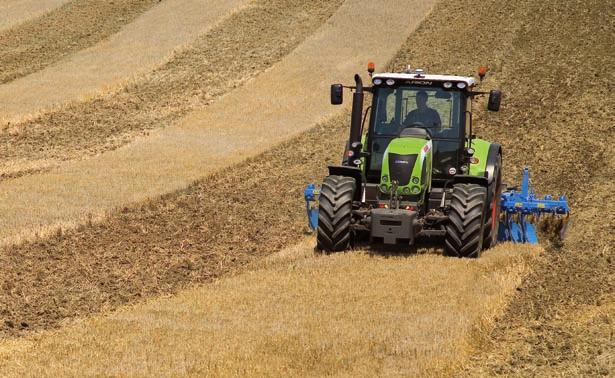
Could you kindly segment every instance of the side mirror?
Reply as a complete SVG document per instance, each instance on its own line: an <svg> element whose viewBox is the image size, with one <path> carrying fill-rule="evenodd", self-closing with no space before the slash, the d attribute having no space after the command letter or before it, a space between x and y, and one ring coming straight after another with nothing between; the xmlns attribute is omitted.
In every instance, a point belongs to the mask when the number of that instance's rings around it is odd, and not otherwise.
<svg viewBox="0 0 615 378"><path fill-rule="evenodd" d="M501 91L497 90L491 90L490 93L487 108L490 111L499 111L501 102L501 98L502 94Z"/></svg>
<svg viewBox="0 0 615 378"><path fill-rule="evenodd" d="M331 85L331 104L334 105L341 105L343 102L343 85L341 84L335 84Z"/></svg>

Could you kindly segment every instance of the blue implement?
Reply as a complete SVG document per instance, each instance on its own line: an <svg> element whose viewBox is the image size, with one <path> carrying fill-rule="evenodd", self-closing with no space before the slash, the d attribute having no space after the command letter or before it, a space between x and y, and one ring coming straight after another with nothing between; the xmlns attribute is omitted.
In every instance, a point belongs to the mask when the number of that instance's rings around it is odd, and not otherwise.
<svg viewBox="0 0 615 378"><path fill-rule="evenodd" d="M512 190L501 193L500 210L500 221L498 231L498 241L511 241L515 243L523 243L538 244L538 236L535 221L544 218L548 220L556 220L554 228L559 232L559 239L563 240L569 218L570 210L565 196L554 197L549 195L537 196L530 185L529 170L525 167L522 179L521 190ZM314 231L318 228L318 199L321 189L312 183L305 188L304 195L309 228Z"/></svg>
<svg viewBox="0 0 615 378"><path fill-rule="evenodd" d="M306 203L306 210L308 218L308 224L311 230L314 231L318 228L318 198L320 191L320 189L316 187L316 185L312 183L307 186L304 191L304 196Z"/></svg>
<svg viewBox="0 0 615 378"><path fill-rule="evenodd" d="M555 198L549 195L538 197L530 186L529 177L529 169L525 168L523 172L521 191L513 190L502 193L500 207L501 215L500 226L498 232L498 239L501 241L511 241L517 243L523 243L538 244L538 239L535 226L532 221L545 215L562 218L558 224L559 230L559 238L563 239L570 211L566 197L562 195Z"/></svg>

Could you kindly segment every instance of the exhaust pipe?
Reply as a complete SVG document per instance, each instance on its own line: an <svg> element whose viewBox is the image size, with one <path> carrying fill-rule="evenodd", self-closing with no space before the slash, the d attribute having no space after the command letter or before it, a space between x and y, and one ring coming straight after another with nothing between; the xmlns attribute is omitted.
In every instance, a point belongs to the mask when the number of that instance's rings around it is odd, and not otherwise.
<svg viewBox="0 0 615 378"><path fill-rule="evenodd" d="M362 118L364 97L363 84L360 75L356 74L355 77L356 88L353 97L350 132L347 155L347 161L349 166L356 167L355 160L359 159L359 156L361 148L361 136Z"/></svg>

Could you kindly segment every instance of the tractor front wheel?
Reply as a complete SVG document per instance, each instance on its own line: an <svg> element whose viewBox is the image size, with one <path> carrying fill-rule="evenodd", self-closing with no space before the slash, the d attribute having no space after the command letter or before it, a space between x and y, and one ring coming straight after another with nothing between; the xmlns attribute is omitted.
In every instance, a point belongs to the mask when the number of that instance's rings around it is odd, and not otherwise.
<svg viewBox="0 0 615 378"><path fill-rule="evenodd" d="M447 256L465 257L476 258L480 256L483 244L485 221L485 211L487 199L487 188L476 184L456 184L453 188L448 216L449 220L446 226L445 246L444 251Z"/></svg>
<svg viewBox="0 0 615 378"><path fill-rule="evenodd" d="M321 188L319 199L319 211L317 235L317 249L326 252L335 252L349 249L352 238L351 224L352 214L352 204L356 188L355 180L349 177L332 175L325 178Z"/></svg>

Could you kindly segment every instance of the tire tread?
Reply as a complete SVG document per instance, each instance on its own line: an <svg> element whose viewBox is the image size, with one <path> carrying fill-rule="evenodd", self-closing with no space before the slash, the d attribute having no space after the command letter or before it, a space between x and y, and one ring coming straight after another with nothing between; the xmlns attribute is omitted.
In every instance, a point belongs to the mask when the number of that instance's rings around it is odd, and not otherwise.
<svg viewBox="0 0 615 378"><path fill-rule="evenodd" d="M352 206L356 185L354 178L332 175L325 178L321 188L319 199L319 213L317 235L317 249L326 252L336 252L345 250L349 248L352 237L351 228Z"/></svg>
<svg viewBox="0 0 615 378"><path fill-rule="evenodd" d="M458 184L453 187L450 204L449 215L449 221L446 226L445 248L445 254L449 256L466 257L470 257L474 258L479 257L483 246L485 209L487 196L487 191L485 187L474 184Z"/></svg>

